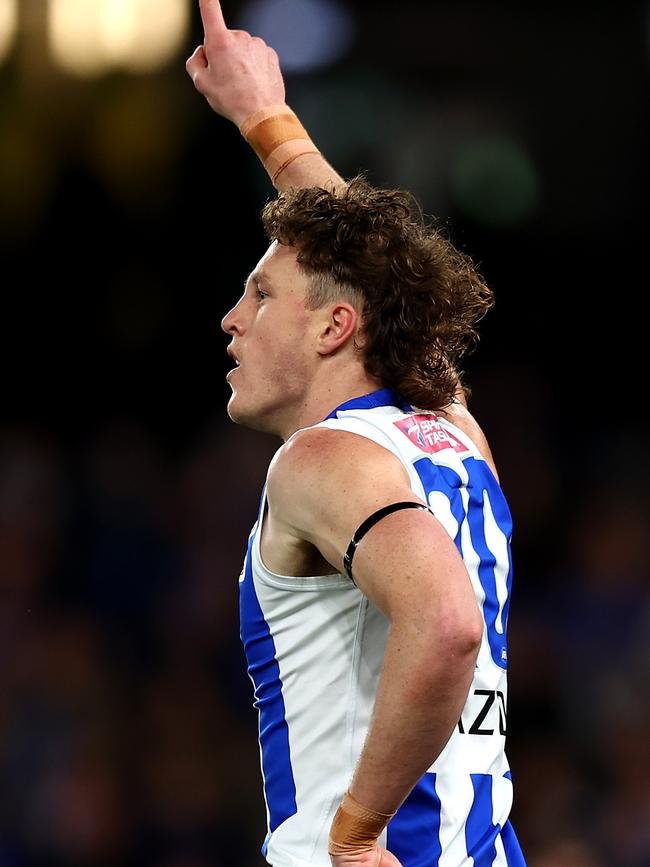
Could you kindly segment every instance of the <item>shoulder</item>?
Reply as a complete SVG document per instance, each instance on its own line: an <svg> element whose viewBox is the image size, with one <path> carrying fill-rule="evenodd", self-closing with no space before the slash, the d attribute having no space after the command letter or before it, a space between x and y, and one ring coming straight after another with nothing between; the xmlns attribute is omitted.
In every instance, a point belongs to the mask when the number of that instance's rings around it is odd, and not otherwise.
<svg viewBox="0 0 650 867"><path fill-rule="evenodd" d="M409 484L407 470L395 454L363 435L324 427L313 427L296 432L279 450L274 457L269 469L268 486L269 497L284 497L289 493L294 499L296 495L308 496L318 490L330 493L335 490L344 493L362 486L386 483Z"/></svg>
<svg viewBox="0 0 650 867"><path fill-rule="evenodd" d="M482 429L465 404L460 402L456 402L451 404L442 411L437 411L437 415L445 419L465 433L476 447L481 455L485 459L498 481L498 474L488 441Z"/></svg>
<svg viewBox="0 0 650 867"><path fill-rule="evenodd" d="M276 454L269 470L267 489L267 498L272 519L291 536L314 544L332 564L339 568L339 555L343 551L355 529L371 514L388 503L415 498L406 468L393 453L362 435L325 428L311 428L295 433ZM332 539L338 540L337 551L332 551L328 545Z"/></svg>

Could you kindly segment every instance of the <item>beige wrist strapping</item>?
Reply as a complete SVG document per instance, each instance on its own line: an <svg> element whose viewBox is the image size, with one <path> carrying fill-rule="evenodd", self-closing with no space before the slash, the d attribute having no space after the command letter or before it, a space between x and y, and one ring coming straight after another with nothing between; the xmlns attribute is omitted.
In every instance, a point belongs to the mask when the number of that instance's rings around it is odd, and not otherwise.
<svg viewBox="0 0 650 867"><path fill-rule="evenodd" d="M394 814L384 814L366 808L353 798L350 793L346 792L334 818L330 832L328 851L330 855L357 854L370 850L375 846L378 838Z"/></svg>
<svg viewBox="0 0 650 867"><path fill-rule="evenodd" d="M268 106L258 111L248 118L240 127L241 133L257 154L274 183L281 172L297 157L307 153L319 153L318 149L312 141L296 115L286 104Z"/></svg>

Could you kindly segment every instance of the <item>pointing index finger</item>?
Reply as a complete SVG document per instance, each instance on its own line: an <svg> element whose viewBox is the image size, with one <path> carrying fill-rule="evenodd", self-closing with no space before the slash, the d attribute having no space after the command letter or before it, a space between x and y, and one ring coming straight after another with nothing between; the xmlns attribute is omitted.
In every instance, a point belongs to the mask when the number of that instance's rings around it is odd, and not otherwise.
<svg viewBox="0 0 650 867"><path fill-rule="evenodd" d="M213 38L221 36L228 32L223 13L219 0L199 0L200 12L206 38Z"/></svg>

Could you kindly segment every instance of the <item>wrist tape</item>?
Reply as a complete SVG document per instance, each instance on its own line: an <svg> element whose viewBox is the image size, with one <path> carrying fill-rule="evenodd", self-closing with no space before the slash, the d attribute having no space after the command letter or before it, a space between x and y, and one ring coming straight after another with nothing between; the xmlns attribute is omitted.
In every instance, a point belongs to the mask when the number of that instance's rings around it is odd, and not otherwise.
<svg viewBox="0 0 650 867"><path fill-rule="evenodd" d="M297 157L307 153L319 153L318 149L309 137L307 132L296 115L286 104L268 106L251 115L240 127L240 132L257 154L274 183L281 172Z"/></svg>
<svg viewBox="0 0 650 867"><path fill-rule="evenodd" d="M374 849L378 838L394 814L384 814L366 808L353 798L350 793L346 792L334 818L330 832L328 851L330 855L357 854Z"/></svg>

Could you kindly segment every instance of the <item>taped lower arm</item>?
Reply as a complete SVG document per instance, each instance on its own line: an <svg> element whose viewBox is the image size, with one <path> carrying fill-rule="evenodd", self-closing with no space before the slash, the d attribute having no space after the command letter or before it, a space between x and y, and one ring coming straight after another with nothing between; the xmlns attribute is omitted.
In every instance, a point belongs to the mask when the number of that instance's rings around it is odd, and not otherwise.
<svg viewBox="0 0 650 867"><path fill-rule="evenodd" d="M394 814L379 813L363 806L350 793L346 792L334 818L330 832L328 851L330 855L359 854L371 850L375 847L378 838Z"/></svg>
<svg viewBox="0 0 650 867"><path fill-rule="evenodd" d="M310 153L320 153L295 113L286 104L268 106L260 110L247 119L240 128L240 132L255 151L274 184L282 171L298 157Z"/></svg>

